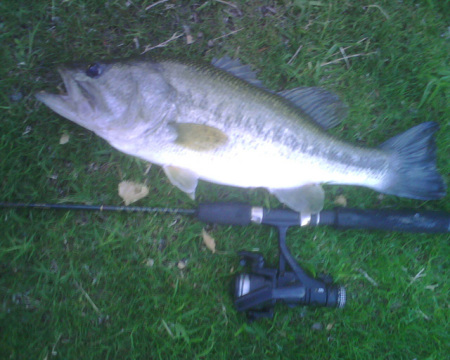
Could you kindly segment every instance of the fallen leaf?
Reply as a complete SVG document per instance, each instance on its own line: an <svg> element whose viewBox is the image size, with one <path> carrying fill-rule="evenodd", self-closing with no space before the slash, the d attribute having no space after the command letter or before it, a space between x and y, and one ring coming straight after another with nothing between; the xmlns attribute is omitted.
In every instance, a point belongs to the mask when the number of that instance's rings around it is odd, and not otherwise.
<svg viewBox="0 0 450 360"><path fill-rule="evenodd" d="M136 183L131 181L122 181L118 187L119 196L123 199L126 206L141 199L148 195L149 191L148 187L143 184Z"/></svg>
<svg viewBox="0 0 450 360"><path fill-rule="evenodd" d="M186 37L186 44L188 45L194 43L194 39L192 35L191 34L187 34Z"/></svg>
<svg viewBox="0 0 450 360"><path fill-rule="evenodd" d="M61 136L59 143L61 145L63 145L69 142L70 137L69 134L65 133Z"/></svg>
<svg viewBox="0 0 450 360"><path fill-rule="evenodd" d="M347 206L347 200L345 196L341 195L340 195L336 197L334 201L335 204L340 206L345 207Z"/></svg>
<svg viewBox="0 0 450 360"><path fill-rule="evenodd" d="M144 262L147 267L151 267L153 266L155 262L154 259L150 258L146 259L148 260L144 260Z"/></svg>
<svg viewBox="0 0 450 360"><path fill-rule="evenodd" d="M216 251L215 246L216 248L215 239L207 233L205 229L202 229L202 233L203 241L207 248L213 253L217 252Z"/></svg>

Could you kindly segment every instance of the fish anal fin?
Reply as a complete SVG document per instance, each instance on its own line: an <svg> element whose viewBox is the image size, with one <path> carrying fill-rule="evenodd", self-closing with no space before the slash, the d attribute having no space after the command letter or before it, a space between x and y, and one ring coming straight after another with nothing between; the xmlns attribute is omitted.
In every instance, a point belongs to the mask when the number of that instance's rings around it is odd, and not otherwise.
<svg viewBox="0 0 450 360"><path fill-rule="evenodd" d="M297 212L308 214L314 214L318 213L323 209L325 196L324 191L320 184L309 184L297 188L279 189L270 189L270 192L276 196L278 200Z"/></svg>

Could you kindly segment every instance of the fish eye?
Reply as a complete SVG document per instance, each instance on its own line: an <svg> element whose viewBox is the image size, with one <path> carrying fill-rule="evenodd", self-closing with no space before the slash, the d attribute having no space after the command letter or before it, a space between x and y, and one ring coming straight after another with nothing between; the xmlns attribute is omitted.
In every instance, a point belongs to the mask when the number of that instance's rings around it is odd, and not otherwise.
<svg viewBox="0 0 450 360"><path fill-rule="evenodd" d="M98 63L93 63L88 66L86 70L86 74L88 77L95 78L99 77L102 73L103 69L102 65Z"/></svg>

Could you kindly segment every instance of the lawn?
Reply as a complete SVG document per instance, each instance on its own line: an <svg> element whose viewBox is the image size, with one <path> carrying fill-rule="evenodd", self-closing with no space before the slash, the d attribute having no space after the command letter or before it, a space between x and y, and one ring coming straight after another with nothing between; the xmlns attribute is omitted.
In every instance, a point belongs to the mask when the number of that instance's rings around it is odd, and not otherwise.
<svg viewBox="0 0 450 360"><path fill-rule="evenodd" d="M186 215L14 209L0 210L0 357L7 359L393 359L445 359L449 350L448 234L419 234L320 227L289 229L287 244L298 262L312 275L328 274L348 291L348 303L344 309L276 306L273 318L250 322L234 309L229 283L241 272L238 250L261 251L269 265L277 266L277 232L268 226L232 226L204 224ZM265 86L277 91L302 86L320 86L338 94L349 107L348 119L330 131L340 138L362 146L375 146L417 124L433 120L441 126L436 136L438 168L448 184L450 169L449 105L450 81L449 55L450 51L449 1L341 1L337 0L225 1L52 0L0 1L1 66L0 71L0 173L2 178L0 201L124 205L116 190L122 180L148 184L150 194L132 205L195 208L200 202L239 201L269 208L283 208L279 202L264 189L241 189L200 182L195 202L170 184L160 167L118 152L95 134L55 114L33 97L39 90L60 91L63 86L56 69L61 63L160 54L206 61L226 54L254 67ZM346 186L326 186L326 210L339 204L362 209L401 209L450 211L449 196L437 201L422 201L383 195L369 189ZM202 239L202 229L215 239L216 252L212 252Z"/></svg>

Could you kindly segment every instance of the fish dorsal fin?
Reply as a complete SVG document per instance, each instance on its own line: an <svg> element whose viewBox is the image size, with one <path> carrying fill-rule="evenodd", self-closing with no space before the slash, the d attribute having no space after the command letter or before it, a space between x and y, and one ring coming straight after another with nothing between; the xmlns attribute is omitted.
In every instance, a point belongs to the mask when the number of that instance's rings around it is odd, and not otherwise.
<svg viewBox="0 0 450 360"><path fill-rule="evenodd" d="M170 126L176 131L177 137L175 143L186 148L197 151L206 151L213 150L227 143L228 141L228 136L217 128L206 125L190 123L171 123Z"/></svg>
<svg viewBox="0 0 450 360"><path fill-rule="evenodd" d="M290 101L295 106L299 108L323 128L328 129L338 125L347 115L348 109L347 105L342 102L336 94L322 88L316 87L301 87L282 91L277 94Z"/></svg>
<svg viewBox="0 0 450 360"><path fill-rule="evenodd" d="M280 96L288 100L293 105L299 108L323 128L328 129L338 125L347 115L348 110L347 105L342 102L336 94L322 88L316 87L300 87L289 90L286 90L276 93ZM212 65L233 75L249 83L272 93L274 92L266 88L260 80L256 76L256 72L252 70L249 65L244 65L237 59L233 59L228 56L225 56L219 59L213 57Z"/></svg>
<svg viewBox="0 0 450 360"><path fill-rule="evenodd" d="M253 71L249 65L244 65L237 59L233 59L228 56L225 56L219 59L215 58L214 57L211 63L212 65L225 71L251 84L261 88L265 88L263 84L256 76L256 72Z"/></svg>

